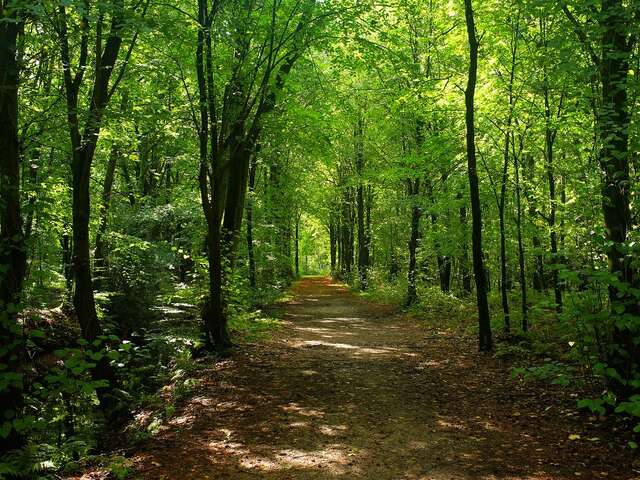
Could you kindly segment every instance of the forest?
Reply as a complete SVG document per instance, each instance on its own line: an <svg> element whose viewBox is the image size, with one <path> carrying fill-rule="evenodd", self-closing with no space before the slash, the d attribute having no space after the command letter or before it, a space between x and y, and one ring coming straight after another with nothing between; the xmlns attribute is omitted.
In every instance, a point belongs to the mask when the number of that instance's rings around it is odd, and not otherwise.
<svg viewBox="0 0 640 480"><path fill-rule="evenodd" d="M144 478L499 479L640 478L640 117L640 2L627 0L0 0L0 478Z"/></svg>

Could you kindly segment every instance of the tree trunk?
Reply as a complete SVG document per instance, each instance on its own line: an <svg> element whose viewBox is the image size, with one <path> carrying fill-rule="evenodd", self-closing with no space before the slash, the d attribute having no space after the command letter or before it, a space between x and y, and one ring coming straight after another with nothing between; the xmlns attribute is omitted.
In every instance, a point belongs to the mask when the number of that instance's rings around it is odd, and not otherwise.
<svg viewBox="0 0 640 480"><path fill-rule="evenodd" d="M597 125L602 143L599 162L604 174L602 186L602 200L606 237L610 244L606 252L610 271L630 287L637 288L638 278L629 256L625 255L627 235L631 228L629 160L629 135L630 117L628 101L627 84L630 58L633 50L633 42L627 39L628 25L631 21L626 12L627 7L623 0L602 0L601 26L602 34L602 60L600 66L602 89L602 103ZM631 379L640 362L640 345L636 342L638 331L632 331L616 322L613 335L615 346L610 352L608 362L623 379ZM625 314L638 315L640 308L634 295L628 289L623 292L611 285L609 289L611 307L614 312L622 310ZM615 381L614 389L626 398L640 389Z"/></svg>
<svg viewBox="0 0 640 480"><path fill-rule="evenodd" d="M420 238L420 234L419 227L422 211L417 202L420 190L420 179L407 180L408 197L412 200L411 211L411 223L410 238L408 243L409 259L407 275L407 292L406 305L409 306L417 302L418 298L417 293L417 250Z"/></svg>
<svg viewBox="0 0 640 480"><path fill-rule="evenodd" d="M62 5L58 6L59 36L67 111L67 121L72 150L71 169L72 173L73 259L75 286L73 301L75 310L84 338L91 342L103 333L97 317L91 272L89 231L90 209L90 183L91 167L100 133L103 115L110 98L109 83L122 44L121 31L124 24L124 1L114 0L109 34L104 45L102 55L95 59L95 75L88 104L87 116L81 133L79 118L79 93L81 89L84 72L88 67L86 64L87 30L82 31L79 65L75 77L71 73L71 61L70 44L68 35L66 7ZM114 377L113 371L108 364L108 360L105 356L92 370L93 378L111 383ZM112 404L112 398L107 395L108 387L98 389L98 394L102 407L108 410ZM84 28L88 29L90 18L83 18Z"/></svg>
<svg viewBox="0 0 640 480"><path fill-rule="evenodd" d="M521 193L519 166L519 161L518 157L514 156L514 165L516 196L516 205L517 211L516 222L518 249L519 275L519 279L521 295L521 307L522 315L521 324L523 332L528 332L528 312L527 295L526 272L526 266L525 255L522 231L522 216Z"/></svg>
<svg viewBox="0 0 640 480"><path fill-rule="evenodd" d="M94 259L94 269L97 275L94 282L96 289L100 289L105 272L105 250L104 237L107 231L109 209L110 207L117 160L120 155L120 153L115 143L111 149L104 180L102 196L102 202L100 206L99 217L99 225L96 235Z"/></svg>
<svg viewBox="0 0 640 480"><path fill-rule="evenodd" d="M18 93L20 72L16 57L17 40L22 27L22 21L19 12L3 4L0 21L0 199L0 340L2 347L0 355L0 362L3 366L3 373L15 374L0 391L0 409L3 413L0 426L4 426L22 415L23 405L23 376L20 369L21 358L23 354L23 341L21 329L17 322L17 317L26 267L26 256L20 200L20 148L18 138ZM0 438L0 454L23 445L23 437L16 429L9 426L7 433Z"/></svg>
<svg viewBox="0 0 640 480"><path fill-rule="evenodd" d="M299 261L299 230L300 218L300 214L297 213L295 223L295 277L298 278L300 274Z"/></svg>
<svg viewBox="0 0 640 480"><path fill-rule="evenodd" d="M129 169L129 165L128 160L126 156L122 156L121 160L120 167L122 174L127 190L127 197L131 206L135 206L136 203L135 190L131 177Z"/></svg>
<svg viewBox="0 0 640 480"><path fill-rule="evenodd" d="M69 234L69 226L66 222L63 227L63 233L61 238L62 258L62 272L65 280L67 300L71 299L73 291L73 282L74 278L73 269L73 263L72 250L71 237Z"/></svg>
<svg viewBox="0 0 640 480"><path fill-rule="evenodd" d="M353 233L351 197L349 187L344 186L343 189L341 209L340 234L341 250L341 280L350 281L351 275L351 268L353 264L354 255L353 254Z"/></svg>
<svg viewBox="0 0 640 480"><path fill-rule="evenodd" d="M331 271L331 276L334 277L336 276L337 254L338 244L337 231L338 229L336 225L335 215L332 213L330 213L329 226L330 255Z"/></svg>
<svg viewBox="0 0 640 480"><path fill-rule="evenodd" d="M545 70L544 87L545 119L545 145L546 171L549 189L549 194L550 208L548 220L550 231L550 246L551 260L554 265L552 269L552 280L554 292L555 306L557 314L562 313L562 293L559 281L558 262L559 262L556 223L556 211L557 207L556 198L556 186L554 168L554 145L557 132L557 128L552 128L551 123L551 114L549 92L548 79Z"/></svg>
<svg viewBox="0 0 640 480"><path fill-rule="evenodd" d="M360 116L355 132L356 166L356 172L358 176L358 182L356 198L357 208L358 258L359 287L362 291L367 290L368 286L369 252L369 242L366 230L366 220L365 216L366 212L363 180L362 178L364 167L363 120Z"/></svg>
<svg viewBox="0 0 640 480"><path fill-rule="evenodd" d="M474 102L475 90L477 79L478 45L475 28L472 0L465 0L465 14L470 56L467 87L465 93L466 121L466 138L468 171L472 214L472 242L474 274L475 278L479 320L479 351L490 351L492 347L492 340L489 311L487 296L487 290L482 248L482 232L481 209L475 145Z"/></svg>
<svg viewBox="0 0 640 480"><path fill-rule="evenodd" d="M246 228L248 265L248 270L250 287L254 290L257 288L256 273L256 266L253 233L253 209L254 195L257 167L257 155L253 155L251 161L249 172L248 199L247 198L246 219L247 224Z"/></svg>

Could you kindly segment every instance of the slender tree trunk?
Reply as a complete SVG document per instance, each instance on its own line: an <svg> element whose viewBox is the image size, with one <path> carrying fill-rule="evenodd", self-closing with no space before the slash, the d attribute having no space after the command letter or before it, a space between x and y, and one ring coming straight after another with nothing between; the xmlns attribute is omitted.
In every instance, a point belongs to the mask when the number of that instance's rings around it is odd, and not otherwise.
<svg viewBox="0 0 640 480"><path fill-rule="evenodd" d="M526 266L524 246L522 231L522 215L521 190L519 168L519 158L514 155L514 170L515 176L516 198L517 215L516 222L518 249L519 275L519 279L521 294L521 301L522 315L521 324L523 332L528 332L528 310L527 295L526 272Z"/></svg>
<svg viewBox="0 0 640 480"><path fill-rule="evenodd" d="M477 80L478 54L478 45L475 28L472 0L465 0L465 14L469 46L470 57L467 87L465 92L466 120L466 138L468 170L472 215L472 239L473 261L479 318L479 351L490 351L492 347L492 340L484 265L482 247L482 232L481 209L475 145L474 104L475 89Z"/></svg>
<svg viewBox="0 0 640 480"><path fill-rule="evenodd" d="M129 165L128 160L126 156L122 156L121 159L120 167L122 174L127 190L127 197L131 206L135 206L136 203L135 190L131 177L129 169Z"/></svg>
<svg viewBox="0 0 640 480"><path fill-rule="evenodd" d="M341 278L346 281L351 280L351 268L353 264L354 257L353 252L353 231L352 212L350 188L346 186L343 189L341 211L341 223L340 221L341 231L340 237L341 245Z"/></svg>
<svg viewBox="0 0 640 480"><path fill-rule="evenodd" d="M335 217L334 213L330 213L329 226L330 255L331 269L331 276L335 278L337 271L336 272L337 259L338 240L337 237L337 229Z"/></svg>
<svg viewBox="0 0 640 480"><path fill-rule="evenodd" d="M71 242L71 237L69 234L69 226L66 222L63 227L63 233L61 238L62 258L62 271L65 280L67 300L71 299L73 291L73 281L74 277L73 272L72 247Z"/></svg>
<svg viewBox="0 0 640 480"><path fill-rule="evenodd" d="M511 331L511 326L509 305L508 298L508 282L506 246L505 208L508 177L510 143L511 137L511 129L513 121L513 114L515 106L515 100L513 91L516 71L516 63L519 39L519 12L512 32L511 49L511 63L509 72L508 95L508 113L505 131L504 147L503 154L503 166L501 180L500 198L498 204L500 236L501 301L503 311L504 325L503 329L506 336L510 335Z"/></svg>
<svg viewBox="0 0 640 480"><path fill-rule="evenodd" d="M372 186L368 184L367 189L365 212L365 243L367 247L367 264L370 268L374 266L374 261L375 257L373 249L372 239L371 220L371 212L373 201L373 193Z"/></svg>
<svg viewBox="0 0 640 480"><path fill-rule="evenodd" d="M529 154L523 154L523 162L521 166L522 174L522 179L524 183L522 191L524 197L527 201L528 205L528 216L534 230L532 237L532 248L534 255L533 284L533 288L539 292L545 290L546 286L544 267L544 261L542 255L542 244L537 232L537 227L535 222L537 217L536 210L536 206L530 192L530 184L535 180L535 160L533 156Z"/></svg>
<svg viewBox="0 0 640 480"><path fill-rule="evenodd" d="M505 207L506 181L506 165L503 171L503 184L500 202L498 206L499 218L500 240L500 270L501 274L500 281L501 301L503 313L503 331L504 335L509 336L511 332L511 328L510 313L508 299L507 270L506 245L505 216L504 211ZM505 158L505 166L507 161Z"/></svg>
<svg viewBox="0 0 640 480"><path fill-rule="evenodd" d="M247 226L246 226L248 265L249 281L251 288L255 290L257 286L256 275L256 266L253 233L253 211L254 195L257 167L257 155L253 155L251 161L249 175L248 195L246 213L246 218Z"/></svg>
<svg viewBox="0 0 640 480"><path fill-rule="evenodd" d="M559 261L558 254L558 248L556 224L556 211L557 207L556 198L556 185L554 169L554 144L557 132L557 128L552 128L551 123L551 114L549 92L548 79L545 71L544 88L545 116L545 146L546 170L549 189L550 210L548 220L550 231L550 246L551 260L554 265L552 269L552 280L554 291L555 306L557 314L562 312L562 293L559 281L559 274L557 266Z"/></svg>
<svg viewBox="0 0 640 480"><path fill-rule="evenodd" d="M364 168L363 121L362 117L359 117L355 133L355 140L356 172L358 176L358 181L356 197L357 209L358 258L359 286L361 290L368 290L369 248L366 221L366 211L364 189L363 181L362 177Z"/></svg>
<svg viewBox="0 0 640 480"><path fill-rule="evenodd" d="M38 195L38 165L40 162L40 153L41 147L35 147L29 168L29 182L33 190L30 196L27 204L24 231L24 236L25 242L28 242L33 232L33 226L36 213L36 207Z"/></svg>
<svg viewBox="0 0 640 480"><path fill-rule="evenodd" d="M300 218L300 214L296 214L295 225L295 276L297 279L300 275L299 260L299 232Z"/></svg>
<svg viewBox="0 0 640 480"><path fill-rule="evenodd" d="M419 227L422 211L417 201L420 191L420 179L407 180L408 197L412 200L411 211L411 223L410 238L408 243L409 259L407 275L407 292L406 305L409 306L417 302L418 298L417 291L417 250L420 239L420 232Z"/></svg>
<svg viewBox="0 0 640 480"><path fill-rule="evenodd" d="M100 206L99 217L99 225L96 235L94 259L94 269L97 274L94 284L97 289L101 288L102 280L105 274L105 248L104 237L107 231L108 219L109 211L110 207L117 160L120 155L120 153L115 143L111 149L104 180L102 196L102 202Z"/></svg>

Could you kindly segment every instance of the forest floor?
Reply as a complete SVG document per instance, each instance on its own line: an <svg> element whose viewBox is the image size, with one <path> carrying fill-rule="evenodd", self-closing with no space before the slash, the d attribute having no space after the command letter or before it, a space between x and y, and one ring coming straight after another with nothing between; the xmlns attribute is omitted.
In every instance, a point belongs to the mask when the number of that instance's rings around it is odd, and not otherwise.
<svg viewBox="0 0 640 480"><path fill-rule="evenodd" d="M394 307L368 302L326 278L305 278L294 287L294 298L284 306L283 327L265 342L243 345L229 358L202 369L202 383L157 436L141 445L132 458L136 479L403 479L428 480L499 479L637 479L640 462L604 427L575 412L575 399L546 387L511 379L507 364L476 352L475 340L406 315Z"/></svg>

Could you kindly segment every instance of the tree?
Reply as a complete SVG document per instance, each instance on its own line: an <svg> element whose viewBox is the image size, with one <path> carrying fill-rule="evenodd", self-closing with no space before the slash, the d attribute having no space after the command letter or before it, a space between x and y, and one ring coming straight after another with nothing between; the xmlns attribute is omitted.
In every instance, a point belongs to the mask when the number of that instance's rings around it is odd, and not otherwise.
<svg viewBox="0 0 640 480"><path fill-rule="evenodd" d="M280 5L277 1L259 6L246 1L234 8L214 0L210 10L205 0L198 0L197 78L199 97L199 116L197 120L200 149L199 189L207 226L207 249L209 268L209 299L203 311L203 318L210 346L218 350L224 350L232 346L228 331L228 319L223 292L225 268L233 268L245 202L251 157L255 154L264 118L276 108L277 96L282 89L288 75L304 49L315 2L311 1L298 5ZM221 95L215 82L212 36L216 34L216 22L223 13L233 24L230 72ZM254 43L259 45L257 56L253 49ZM226 39L226 33L219 32Z"/></svg>
<svg viewBox="0 0 640 480"><path fill-rule="evenodd" d="M68 128L71 146L71 159L73 203L73 269L75 280L74 307L85 338L92 341L102 333L96 311L91 270L89 227L90 209L90 175L105 109L122 78L137 37L137 32L133 37L120 70L112 85L110 81L121 49L126 15L132 13L126 11L123 0L115 0L106 4L100 5L96 16L90 14L88 3L75 5L80 27L80 38L75 73L72 72L72 57L69 27L70 18L65 4L57 8L55 20L59 41L66 99ZM80 96L85 85L86 73L89 69L94 74L89 91L88 108L83 123L80 114ZM96 48L92 66L89 65L89 43L92 24L94 28ZM103 22L106 16L110 17L109 29L105 39L102 34Z"/></svg>
<svg viewBox="0 0 640 480"><path fill-rule="evenodd" d="M20 66L18 62L18 41L30 3L4 1L0 2L0 151L2 155L0 159L0 360L2 366L1 373L3 386L0 390L0 411L4 412L2 428L8 432L0 438L0 453L21 446L22 438L13 421L20 417L23 404L23 377L20 371L20 363L24 345L21 330L17 322L17 317L26 269L26 255L20 194L20 148L18 136Z"/></svg>
<svg viewBox="0 0 640 480"><path fill-rule="evenodd" d="M465 91L467 164L472 215L472 243L473 263L479 319L479 351L490 351L492 347L492 339L486 287L482 245L482 223L480 199L476 160L474 113L474 98L477 79L478 57L478 42L476 33L472 0L465 0L465 15L469 48L469 62L467 86Z"/></svg>

